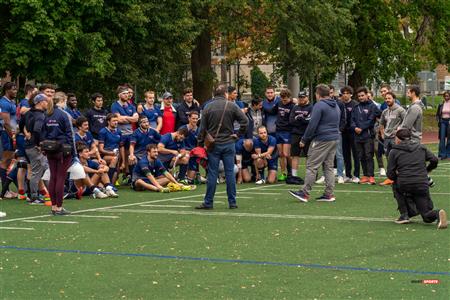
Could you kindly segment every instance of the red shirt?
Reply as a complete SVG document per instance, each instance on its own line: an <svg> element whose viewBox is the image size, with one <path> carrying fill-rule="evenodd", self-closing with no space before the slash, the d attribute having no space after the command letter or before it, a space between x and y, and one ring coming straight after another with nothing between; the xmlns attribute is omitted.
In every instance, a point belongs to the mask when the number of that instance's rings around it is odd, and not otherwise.
<svg viewBox="0 0 450 300"><path fill-rule="evenodd" d="M167 133L171 133L175 131L175 125L176 119L171 106L165 106L164 109L162 119L162 127L160 133L162 135Z"/></svg>

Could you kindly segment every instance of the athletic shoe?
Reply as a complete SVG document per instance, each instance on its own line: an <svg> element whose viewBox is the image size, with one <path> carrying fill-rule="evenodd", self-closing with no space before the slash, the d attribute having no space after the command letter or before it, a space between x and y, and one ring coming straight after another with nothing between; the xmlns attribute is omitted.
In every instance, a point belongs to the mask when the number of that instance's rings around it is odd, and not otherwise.
<svg viewBox="0 0 450 300"><path fill-rule="evenodd" d="M353 183L358 184L359 184L360 180L358 177L353 176L351 180Z"/></svg>
<svg viewBox="0 0 450 300"><path fill-rule="evenodd" d="M446 210L441 209L440 211L439 209L439 216L437 225L437 229L446 229L448 226L447 215L445 211Z"/></svg>
<svg viewBox="0 0 450 300"><path fill-rule="evenodd" d="M108 197L117 198L119 197L119 195L115 193L112 189L106 189L105 193Z"/></svg>
<svg viewBox="0 0 450 300"><path fill-rule="evenodd" d="M287 177L286 174L282 173L283 174L279 174L277 177L277 180L280 181L285 181Z"/></svg>
<svg viewBox="0 0 450 300"><path fill-rule="evenodd" d="M188 179L184 178L186 179L178 180L179 183L187 185L188 183L189 185Z"/></svg>
<svg viewBox="0 0 450 300"><path fill-rule="evenodd" d="M291 175L287 176L286 180L286 184L289 184L300 185L304 184L304 180L302 178L295 176L289 176Z"/></svg>
<svg viewBox="0 0 450 300"><path fill-rule="evenodd" d="M337 168L334 168L333 171L333 172L336 177L337 173Z"/></svg>
<svg viewBox="0 0 450 300"><path fill-rule="evenodd" d="M1 212L0 210L0 218L6 217L6 213L5 212Z"/></svg>
<svg viewBox="0 0 450 300"><path fill-rule="evenodd" d="M239 207L236 205L231 205L230 204L229 209L236 209Z"/></svg>
<svg viewBox="0 0 450 300"><path fill-rule="evenodd" d="M411 223L411 222L408 216L406 215L401 215L399 218L394 221L397 224L407 224Z"/></svg>
<svg viewBox="0 0 450 300"><path fill-rule="evenodd" d="M103 199L108 197L109 196L98 189L96 190L98 191L94 191L92 195L93 197L94 198Z"/></svg>
<svg viewBox="0 0 450 300"><path fill-rule="evenodd" d="M353 179L345 176L344 179L344 183L352 183L353 181L351 180Z"/></svg>
<svg viewBox="0 0 450 300"><path fill-rule="evenodd" d="M332 202L336 200L335 196L333 195L327 195L323 194L323 195L317 198L316 199L317 202Z"/></svg>
<svg viewBox="0 0 450 300"><path fill-rule="evenodd" d="M43 199L45 201L50 201L51 199L49 193L47 193L43 195L43 194L38 195L42 198L40 199Z"/></svg>
<svg viewBox="0 0 450 300"><path fill-rule="evenodd" d="M195 209L207 210L211 210L214 208L211 206L207 206L203 203L195 207Z"/></svg>
<svg viewBox="0 0 450 300"><path fill-rule="evenodd" d="M3 198L8 199L14 199L18 197L18 194L14 192L10 191L7 191L4 196Z"/></svg>
<svg viewBox="0 0 450 300"><path fill-rule="evenodd" d="M18 194L17 198L19 199L17 200L24 200L29 201L29 199L26 194Z"/></svg>
<svg viewBox="0 0 450 300"><path fill-rule="evenodd" d="M44 204L46 206L52 206L52 202L49 200L50 201L45 201Z"/></svg>
<svg viewBox="0 0 450 300"><path fill-rule="evenodd" d="M373 177L369 177L369 184L374 185L376 184L375 178Z"/></svg>
<svg viewBox="0 0 450 300"><path fill-rule="evenodd" d="M40 199L36 199L31 201L28 203L31 205L44 205L45 203L45 201Z"/></svg>
<svg viewBox="0 0 450 300"><path fill-rule="evenodd" d="M56 216L60 216L69 215L71 214L71 212L63 208L61 210L57 211L54 212L55 217Z"/></svg>
<svg viewBox="0 0 450 300"><path fill-rule="evenodd" d="M257 181L256 180L255 184L260 185L262 185L266 183L267 182L263 179L261 179Z"/></svg>
<svg viewBox="0 0 450 300"><path fill-rule="evenodd" d="M384 168L380 168L379 172L380 174L380 176L385 177L386 177L386 170Z"/></svg>
<svg viewBox="0 0 450 300"><path fill-rule="evenodd" d="M199 183L203 184L207 182L207 179L205 177L201 176L199 176L198 179Z"/></svg>
<svg viewBox="0 0 450 300"><path fill-rule="evenodd" d="M170 191L171 190L167 187L163 187L159 192L164 193L169 193Z"/></svg>
<svg viewBox="0 0 450 300"><path fill-rule="evenodd" d="M293 190L289 191L289 194L297 199L302 202L308 202L310 196L304 192L300 190L301 191L291 191Z"/></svg>
<svg viewBox="0 0 450 300"><path fill-rule="evenodd" d="M337 181L338 184L344 184L345 182L345 180L343 176L338 176Z"/></svg>
<svg viewBox="0 0 450 300"><path fill-rule="evenodd" d="M369 179L369 177L363 176L359 182L359 184L370 184Z"/></svg>
<svg viewBox="0 0 450 300"><path fill-rule="evenodd" d="M434 187L435 186L435 182L433 180L429 175L428 177L428 183L429 187Z"/></svg>
<svg viewBox="0 0 450 300"><path fill-rule="evenodd" d="M325 178L326 177L322 176L317 180L314 182L317 184L323 184L325 182Z"/></svg>
<svg viewBox="0 0 450 300"><path fill-rule="evenodd" d="M381 183L378 185L383 186L388 186L393 184L395 182L393 181L388 178L386 179Z"/></svg>

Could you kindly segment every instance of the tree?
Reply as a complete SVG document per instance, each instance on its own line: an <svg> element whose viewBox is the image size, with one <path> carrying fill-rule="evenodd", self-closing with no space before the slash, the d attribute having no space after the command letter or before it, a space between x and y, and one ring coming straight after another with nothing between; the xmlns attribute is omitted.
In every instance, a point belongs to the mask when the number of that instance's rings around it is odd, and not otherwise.
<svg viewBox="0 0 450 300"><path fill-rule="evenodd" d="M266 87L270 84L269 80L259 67L255 66L251 71L250 76L251 74L251 85L252 97L255 98L264 98L265 94Z"/></svg>

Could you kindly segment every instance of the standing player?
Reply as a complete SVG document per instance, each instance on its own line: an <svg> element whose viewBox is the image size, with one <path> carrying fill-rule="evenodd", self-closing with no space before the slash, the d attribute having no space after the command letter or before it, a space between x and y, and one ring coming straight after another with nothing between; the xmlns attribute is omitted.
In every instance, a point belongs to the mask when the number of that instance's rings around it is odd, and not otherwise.
<svg viewBox="0 0 450 300"><path fill-rule="evenodd" d="M163 135L168 133L172 133L175 131L176 127L176 118L177 112L174 106L173 105L173 95L169 92L165 92L163 95L163 102L160 108L161 112L162 120L162 127L160 132L162 136Z"/></svg>
<svg viewBox="0 0 450 300"><path fill-rule="evenodd" d="M85 115L88 120L89 126L90 131L95 139L98 140L99 133L101 129L107 126L106 122L106 118L108 113L107 109L103 108L103 95L99 93L95 93L91 96L91 100L94 106L88 110Z"/></svg>
<svg viewBox="0 0 450 300"><path fill-rule="evenodd" d="M276 136L276 126L277 112L276 107L280 100L279 97L276 96L275 92L275 88L271 86L266 87L265 95L266 97L263 102L263 109L265 116L265 124L269 135Z"/></svg>

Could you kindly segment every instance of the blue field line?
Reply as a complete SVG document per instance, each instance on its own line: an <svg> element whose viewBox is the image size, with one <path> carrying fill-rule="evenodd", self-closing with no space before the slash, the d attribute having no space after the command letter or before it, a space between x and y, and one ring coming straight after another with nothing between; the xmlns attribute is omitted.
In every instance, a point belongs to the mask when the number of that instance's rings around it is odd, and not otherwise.
<svg viewBox="0 0 450 300"><path fill-rule="evenodd" d="M353 267L351 266L336 266L315 264L293 263L280 262L260 261L249 260L229 259L187 256L165 255L146 253L123 253L119 252L97 251L74 250L66 249L34 248L27 247L9 246L0 246L0 249L6 249L22 251L44 252L67 253L97 255L106 255L132 257L143 257L159 259L188 260L186 261L203 261L217 263L231 263L253 265L280 266L291 267L297 267L317 269L345 270L352 271L378 272L385 273L402 273L426 275L441 275L450 276L450 272L418 271L420 270L393 269Z"/></svg>

